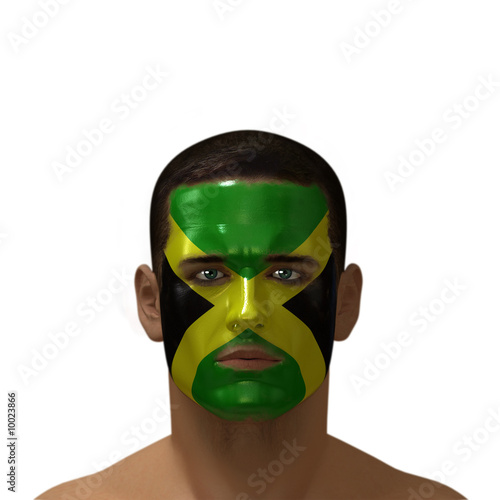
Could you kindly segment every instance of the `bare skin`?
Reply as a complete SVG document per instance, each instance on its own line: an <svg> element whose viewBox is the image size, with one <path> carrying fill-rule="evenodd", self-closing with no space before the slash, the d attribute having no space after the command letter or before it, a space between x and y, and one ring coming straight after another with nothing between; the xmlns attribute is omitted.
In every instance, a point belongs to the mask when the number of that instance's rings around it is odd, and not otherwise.
<svg viewBox="0 0 500 500"><path fill-rule="evenodd" d="M110 500L141 499L189 500L222 499L234 500L273 499L361 500L390 499L418 500L424 498L435 500L464 499L462 495L441 484L397 470L369 455L327 434L328 376L316 392L293 409L273 420L265 422L228 422L217 417L198 405L180 391L170 378L172 434L98 473L60 485L39 496L40 500L106 499ZM351 264L341 275L338 291L335 340L342 341L348 337L358 318L363 275L358 266ZM138 269L135 280L140 320L149 337L156 341L162 341L158 286L154 275L147 265Z"/></svg>

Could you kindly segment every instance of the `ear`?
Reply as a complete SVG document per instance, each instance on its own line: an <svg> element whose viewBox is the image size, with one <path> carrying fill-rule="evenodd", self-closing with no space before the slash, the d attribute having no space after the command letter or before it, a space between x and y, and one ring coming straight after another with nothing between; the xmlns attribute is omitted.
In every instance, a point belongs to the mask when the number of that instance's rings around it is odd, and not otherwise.
<svg viewBox="0 0 500 500"><path fill-rule="evenodd" d="M154 341L162 341L163 339L161 324L159 289L155 274L148 266L144 264L137 269L135 276L135 287L137 300L139 320L150 339Z"/></svg>
<svg viewBox="0 0 500 500"><path fill-rule="evenodd" d="M356 323L359 315L360 304L362 285L362 274L360 268L355 264L350 264L341 275L337 292L337 302L335 332L334 339L337 341L342 341L348 338Z"/></svg>

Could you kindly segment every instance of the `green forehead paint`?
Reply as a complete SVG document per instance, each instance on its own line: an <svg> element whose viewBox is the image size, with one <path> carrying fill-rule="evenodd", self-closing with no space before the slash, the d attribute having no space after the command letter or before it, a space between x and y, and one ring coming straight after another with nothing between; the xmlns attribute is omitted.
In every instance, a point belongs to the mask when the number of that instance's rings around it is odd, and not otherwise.
<svg viewBox="0 0 500 500"><path fill-rule="evenodd" d="M208 255L214 254L224 256L226 265L244 278L251 279L270 265L263 259L270 254L287 254L293 251L307 239L325 215L328 209L325 197L318 185L302 186L289 182L277 183L267 182L224 181L216 183L203 183L191 186L180 186L170 194L170 213L185 235L199 248Z"/></svg>

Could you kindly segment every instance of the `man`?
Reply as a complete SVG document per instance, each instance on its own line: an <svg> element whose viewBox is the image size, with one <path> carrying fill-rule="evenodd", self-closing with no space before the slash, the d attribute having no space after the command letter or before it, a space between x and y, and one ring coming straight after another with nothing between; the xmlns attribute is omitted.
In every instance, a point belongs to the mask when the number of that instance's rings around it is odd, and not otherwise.
<svg viewBox="0 0 500 500"><path fill-rule="evenodd" d="M328 372L334 340L347 339L358 318L362 283L361 269L353 263L344 269L346 229L345 206L341 185L329 165L313 151L296 142L276 135L251 130L218 135L192 146L173 159L160 176L154 191L151 210L151 243L153 270L143 264L137 271L135 281L140 321L151 340L164 342L170 383L172 434L99 473L56 487L38 498L147 499L411 499L458 499L463 497L446 486L401 472L327 434Z"/></svg>

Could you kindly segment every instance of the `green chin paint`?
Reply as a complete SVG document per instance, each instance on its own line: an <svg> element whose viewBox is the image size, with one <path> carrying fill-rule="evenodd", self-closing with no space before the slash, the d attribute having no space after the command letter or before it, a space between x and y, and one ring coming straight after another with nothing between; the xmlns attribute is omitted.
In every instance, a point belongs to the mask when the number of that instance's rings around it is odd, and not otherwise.
<svg viewBox="0 0 500 500"><path fill-rule="evenodd" d="M199 364L192 388L193 397L199 404L219 417L230 420L239 421L251 418L256 421L271 419L281 415L295 406L305 397L305 385L297 362L288 354L247 329L241 334L228 343L211 353ZM278 365L262 370L236 370L232 368L223 366L215 360L225 348L243 345L259 346L283 359Z"/></svg>

